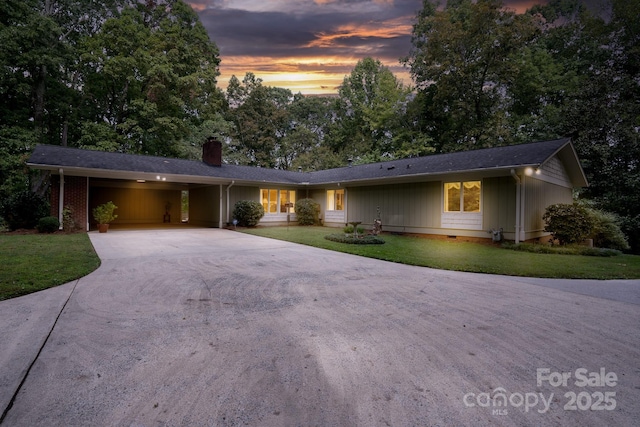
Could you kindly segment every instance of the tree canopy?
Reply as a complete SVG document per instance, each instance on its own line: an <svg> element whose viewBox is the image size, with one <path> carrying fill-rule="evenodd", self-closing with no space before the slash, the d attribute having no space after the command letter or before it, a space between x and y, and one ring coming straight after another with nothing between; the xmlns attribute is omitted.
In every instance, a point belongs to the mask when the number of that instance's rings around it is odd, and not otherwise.
<svg viewBox="0 0 640 427"><path fill-rule="evenodd" d="M442 5L430 0L424 0L414 22L409 56L400 59L413 76L413 86L404 86L380 60L372 57L360 58L332 97L304 96L283 88L267 86L249 69L243 78L232 77L224 93L217 85L221 55L191 7L182 0L95 0L7 0L0 3L0 199L47 181L31 176L24 163L35 143L58 144L92 149L199 159L203 140L214 135L224 142L224 162L282 169L316 170L356 163L519 143L570 136L583 162L590 186L579 194L598 208L617 213L635 251L640 251L640 22L636 18L640 0L604 0L604 9L591 11L578 0L551 0L520 15L504 7L500 0L449 0Z"/></svg>

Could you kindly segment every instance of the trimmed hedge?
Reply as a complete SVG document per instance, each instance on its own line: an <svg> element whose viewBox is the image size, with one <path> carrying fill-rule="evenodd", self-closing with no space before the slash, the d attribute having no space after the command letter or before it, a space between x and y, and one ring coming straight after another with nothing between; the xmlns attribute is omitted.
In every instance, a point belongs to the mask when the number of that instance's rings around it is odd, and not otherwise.
<svg viewBox="0 0 640 427"><path fill-rule="evenodd" d="M324 236L325 239L336 242L341 243L351 244L366 245L379 244L383 244L386 242L381 238L376 236L368 235L364 235L356 237L342 234L331 234Z"/></svg>
<svg viewBox="0 0 640 427"><path fill-rule="evenodd" d="M39 233L52 233L58 230L60 225L59 221L56 217L48 216L49 217L44 217L39 220L36 227Z"/></svg>

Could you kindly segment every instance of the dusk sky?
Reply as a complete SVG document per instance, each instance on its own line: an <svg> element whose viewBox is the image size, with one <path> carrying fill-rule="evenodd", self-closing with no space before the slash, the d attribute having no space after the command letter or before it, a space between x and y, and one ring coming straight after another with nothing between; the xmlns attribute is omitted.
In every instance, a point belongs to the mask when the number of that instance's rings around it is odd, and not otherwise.
<svg viewBox="0 0 640 427"><path fill-rule="evenodd" d="M220 68L219 87L226 88L229 79L233 74L241 80L247 72L252 72L269 86L289 88L295 93L312 94L336 93L345 76L352 71L358 60L368 56L381 60L406 85L412 84L409 73L399 62L399 58L407 55L411 47L410 36L414 19L422 4L421 0L188 0L189 4L196 10L211 39L218 45L222 62ZM504 5L519 12L545 0L506 0Z"/></svg>

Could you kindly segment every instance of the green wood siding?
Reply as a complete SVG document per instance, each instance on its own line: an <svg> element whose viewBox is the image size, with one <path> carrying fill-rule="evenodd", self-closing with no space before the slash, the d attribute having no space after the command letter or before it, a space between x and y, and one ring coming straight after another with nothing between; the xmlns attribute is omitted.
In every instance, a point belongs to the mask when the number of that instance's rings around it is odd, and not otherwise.
<svg viewBox="0 0 640 427"><path fill-rule="evenodd" d="M348 189L347 205L348 221L361 221L366 225L371 225L376 216L377 208L380 208L383 227L434 228L440 227L441 200L440 181L436 182L398 184L379 186L353 187Z"/></svg>
<svg viewBox="0 0 640 427"><path fill-rule="evenodd" d="M513 177L509 176L507 177L487 178L483 179L483 194L482 198L483 226L485 230L502 228L505 233L515 233L516 199L516 184Z"/></svg>
<svg viewBox="0 0 640 427"><path fill-rule="evenodd" d="M532 177L525 177L524 182L525 215L524 226L525 232L539 233L544 229L545 225L542 219L547 206L558 203L573 203L572 189L567 187L539 180Z"/></svg>

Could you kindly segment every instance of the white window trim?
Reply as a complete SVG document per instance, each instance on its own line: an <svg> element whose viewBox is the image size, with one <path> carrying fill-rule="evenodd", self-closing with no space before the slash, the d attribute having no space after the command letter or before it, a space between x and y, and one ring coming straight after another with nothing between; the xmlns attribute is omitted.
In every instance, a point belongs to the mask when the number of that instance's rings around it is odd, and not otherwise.
<svg viewBox="0 0 640 427"><path fill-rule="evenodd" d="M482 179L477 179L473 180L454 181L454 180L442 182L441 188L442 192L441 202L442 204L442 214L454 214L477 215L481 215L483 212L483 192L484 184ZM480 181L480 191L479 210L472 212L463 210L464 204L464 182L470 182L473 181ZM446 196L445 185L451 183L459 183L461 187L460 190L460 211L447 211L445 202Z"/></svg>
<svg viewBox="0 0 640 427"><path fill-rule="evenodd" d="M268 209L265 209L265 216L285 216L289 214L295 215L295 208L291 207L289 212L280 212L281 193L282 191L293 192L295 193L295 197L297 200L297 190L293 189L266 188L260 187L260 202L264 208L262 197L262 192L266 190L266 191L270 192L272 190L276 190L276 212L269 212Z"/></svg>

